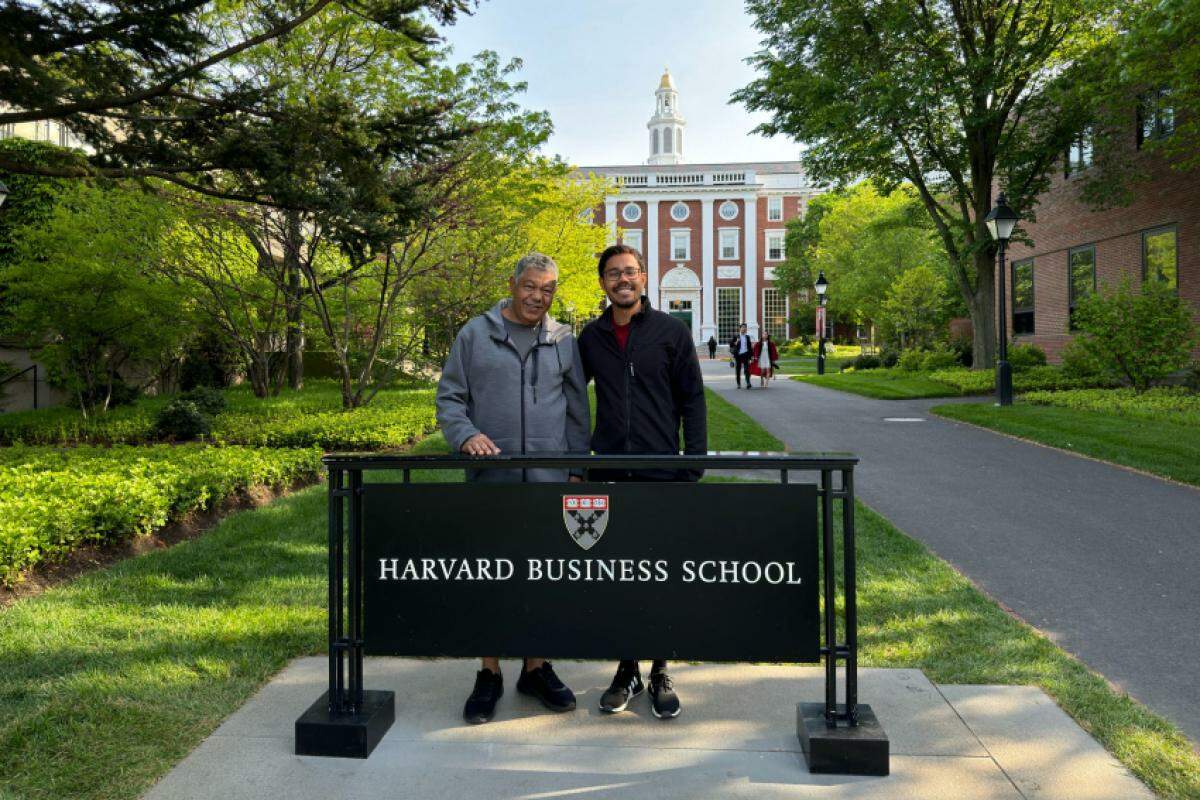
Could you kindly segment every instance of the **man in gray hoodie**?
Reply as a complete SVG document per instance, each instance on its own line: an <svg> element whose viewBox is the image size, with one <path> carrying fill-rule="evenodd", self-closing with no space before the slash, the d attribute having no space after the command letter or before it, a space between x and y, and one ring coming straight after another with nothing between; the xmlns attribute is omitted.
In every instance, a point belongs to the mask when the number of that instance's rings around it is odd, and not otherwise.
<svg viewBox="0 0 1200 800"><path fill-rule="evenodd" d="M558 265L545 254L532 253L520 259L509 281L510 295L485 313L470 320L458 334L442 372L436 397L437 419L452 450L470 455L523 454L545 452L589 453L589 410L586 384L577 343L569 327L547 316L557 287ZM526 657L517 690L539 698L550 710L569 711L577 707L574 695L555 674L549 660ZM497 657L484 657L473 690L464 707L464 720L477 724L491 720L504 687ZM568 480L566 471L550 469L519 470L467 470L467 480L497 482L560 482Z"/></svg>

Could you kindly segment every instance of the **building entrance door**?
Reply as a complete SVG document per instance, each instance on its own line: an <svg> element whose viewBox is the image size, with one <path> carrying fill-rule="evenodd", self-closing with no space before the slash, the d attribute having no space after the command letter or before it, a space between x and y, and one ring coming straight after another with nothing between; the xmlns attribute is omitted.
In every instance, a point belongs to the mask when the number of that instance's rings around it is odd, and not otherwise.
<svg viewBox="0 0 1200 800"><path fill-rule="evenodd" d="M693 337L694 339L693 316L693 301L689 299L672 299L668 301L667 313L674 318L678 319L686 325L689 331L693 331Z"/></svg>

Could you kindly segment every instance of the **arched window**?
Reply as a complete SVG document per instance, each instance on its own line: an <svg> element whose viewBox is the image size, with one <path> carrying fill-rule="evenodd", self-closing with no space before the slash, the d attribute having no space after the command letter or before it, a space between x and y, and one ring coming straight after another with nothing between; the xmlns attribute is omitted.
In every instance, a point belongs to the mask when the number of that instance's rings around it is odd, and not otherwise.
<svg viewBox="0 0 1200 800"><path fill-rule="evenodd" d="M672 142L671 128L663 128L663 152L668 153L673 153Z"/></svg>
<svg viewBox="0 0 1200 800"><path fill-rule="evenodd" d="M682 154L682 128L675 129L675 144L676 152Z"/></svg>
<svg viewBox="0 0 1200 800"><path fill-rule="evenodd" d="M651 139L652 154L657 154L660 152L659 147L659 133L658 129L653 129Z"/></svg>

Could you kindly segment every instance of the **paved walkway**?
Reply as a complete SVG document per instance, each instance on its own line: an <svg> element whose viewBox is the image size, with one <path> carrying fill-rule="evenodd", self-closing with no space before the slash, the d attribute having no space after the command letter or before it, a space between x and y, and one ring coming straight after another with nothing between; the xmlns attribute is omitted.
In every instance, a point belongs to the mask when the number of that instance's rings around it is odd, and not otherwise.
<svg viewBox="0 0 1200 800"><path fill-rule="evenodd" d="M795 704L822 698L822 670L810 667L679 664L672 670L685 705L683 715L667 722L653 718L644 695L619 716L602 715L595 706L611 675L612 663L559 662L556 671L575 689L580 705L573 714L547 713L536 701L511 691L517 664L505 661L507 690L493 723L474 727L461 722L461 705L472 683L476 662L370 658L365 665L365 686L396 691L396 723L367 760L293 756L295 719L322 693L327 678L325 658L304 658L292 663L150 791L146 800L368 800L420 798L639 798L838 798L842 800L1151 800L1153 795L1037 688L1005 686L934 686L917 670L862 670L860 696L872 705L891 741L891 775L884 777L809 775L795 733Z"/></svg>
<svg viewBox="0 0 1200 800"><path fill-rule="evenodd" d="M793 450L850 450L862 459L855 478L858 497L966 574L981 588L1147 706L1178 724L1197 743L1200 738L1200 491L933 416L927 409L946 400L881 401L780 378L767 389L737 390L732 371L723 361L703 361L707 385L746 411Z"/></svg>

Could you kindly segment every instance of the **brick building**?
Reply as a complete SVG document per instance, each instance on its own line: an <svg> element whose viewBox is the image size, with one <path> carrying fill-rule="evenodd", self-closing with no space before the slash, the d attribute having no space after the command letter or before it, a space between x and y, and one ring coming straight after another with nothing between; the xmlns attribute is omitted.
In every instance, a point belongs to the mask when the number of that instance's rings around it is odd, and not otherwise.
<svg viewBox="0 0 1200 800"><path fill-rule="evenodd" d="M1079 199L1080 182L1092 164L1092 144L1088 136L1081 137L1067 153L1049 190L1038 199L1036 222L1021 223L1033 243L1031 247L1020 244L1010 246L1008 271L1009 329L1014 342L1035 344L1055 362L1072 337L1071 312L1076 300L1128 275L1135 286L1147 279L1164 280L1192 305L1195 319L1200 323L1200 172L1175 170L1161 157L1141 149L1144 141L1173 134L1174 112L1160 108L1140 115L1129 133L1129 146L1136 149L1133 158L1149 177L1133 186L1135 199L1130 205L1094 211Z"/></svg>
<svg viewBox="0 0 1200 800"><path fill-rule="evenodd" d="M683 133L686 123L680 112L679 97L671 74L665 72L655 93L655 112L648 122L648 158L644 165L581 167L578 172L606 177L616 188L597 212L597 219L610 227L611 238L636 247L645 254L648 270L647 291L651 304L678 317L690 326L697 345L714 335L723 343L732 338L743 321L755 336L761 328L781 342L788 338L789 299L774 286L774 268L784 260L784 238L787 221L804 214L809 200L820 191L809 184L799 162L684 164Z"/></svg>

